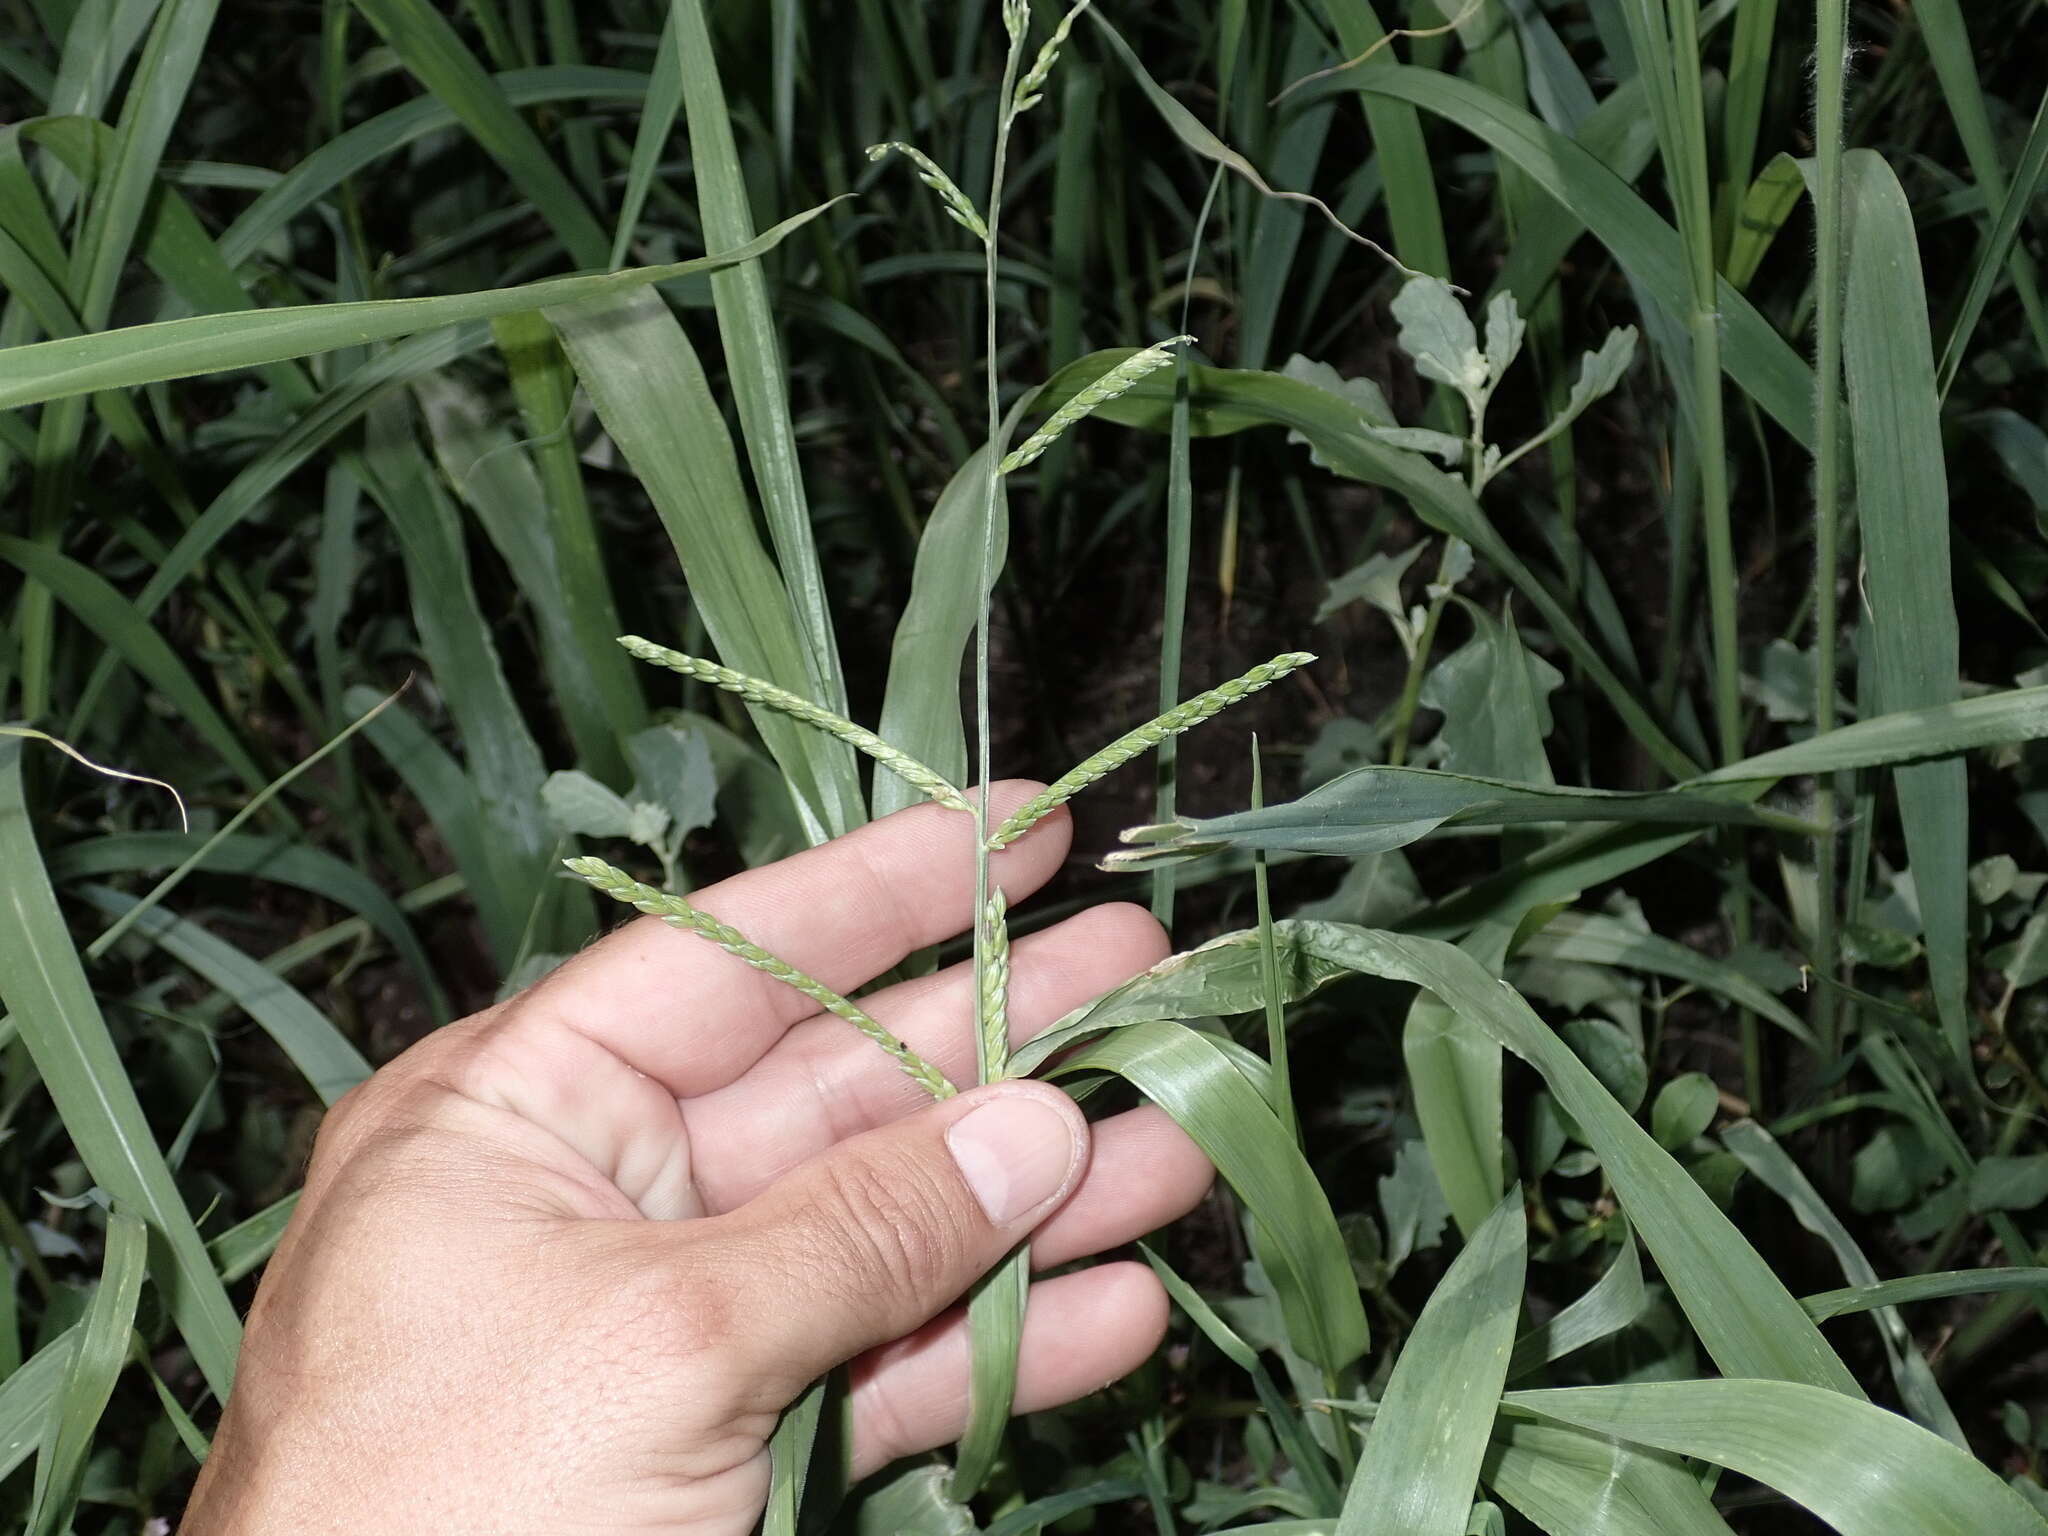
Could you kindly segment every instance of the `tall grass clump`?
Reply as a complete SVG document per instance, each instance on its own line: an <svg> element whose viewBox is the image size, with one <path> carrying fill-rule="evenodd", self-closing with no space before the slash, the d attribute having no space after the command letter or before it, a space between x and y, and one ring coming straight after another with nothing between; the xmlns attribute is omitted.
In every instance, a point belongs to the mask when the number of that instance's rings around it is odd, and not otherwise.
<svg viewBox="0 0 2048 1536"><path fill-rule="evenodd" d="M933 1099L961 1090L869 1013L694 905L696 887L927 800L975 825L974 933L901 969L971 963L976 1082L1039 1076L1096 1111L1148 1101L1216 1163L1217 1196L1140 1248L1176 1305L1171 1346L1132 1379L1072 1408L1012 1419L1029 1257L1016 1252L970 1296L970 1420L959 1447L844 1487L826 1380L776 1430L767 1531L1327 1533L1349 1536L2025 1533L2048 1522L2048 1140L2048 314L2040 293L2048 19L2024 0L1337 4L749 5L733 0L607 0L590 7L362 0L315 10L0 3L0 1312L0 1524L130 1534L172 1525L233 1376L249 1286L281 1235L319 1111L419 1035L540 977L630 906L735 955L864 1035ZM1010 1018L1027 928L1112 895L1150 903L1179 952L1026 1039ZM988 861L1068 805L1087 857L1012 912ZM1050 786L1002 821L985 798L999 770Z"/></svg>

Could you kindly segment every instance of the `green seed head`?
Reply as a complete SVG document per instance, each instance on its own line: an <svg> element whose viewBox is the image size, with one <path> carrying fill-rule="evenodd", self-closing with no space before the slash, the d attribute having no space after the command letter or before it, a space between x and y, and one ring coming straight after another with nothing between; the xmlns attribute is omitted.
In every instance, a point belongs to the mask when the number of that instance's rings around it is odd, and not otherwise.
<svg viewBox="0 0 2048 1536"><path fill-rule="evenodd" d="M1008 818L988 841L992 850L1007 846L1047 814L1096 781L1162 741L1186 731L1316 659L1310 652L1285 653L1250 669L1245 674L1182 703L1157 718L1117 739L1085 760Z"/></svg>
<svg viewBox="0 0 2048 1536"><path fill-rule="evenodd" d="M1192 335L1178 335L1134 353L1061 405L1036 433L1002 460L999 472L1006 475L1029 464L1046 451L1069 427L1127 392L1142 379L1173 361L1175 347L1195 341Z"/></svg>

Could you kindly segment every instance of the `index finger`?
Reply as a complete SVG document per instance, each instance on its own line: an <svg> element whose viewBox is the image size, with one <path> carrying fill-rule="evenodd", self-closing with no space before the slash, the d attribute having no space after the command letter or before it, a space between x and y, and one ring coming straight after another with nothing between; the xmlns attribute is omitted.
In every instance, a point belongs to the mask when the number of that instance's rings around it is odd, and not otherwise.
<svg viewBox="0 0 2048 1536"><path fill-rule="evenodd" d="M691 903L843 995L868 982L914 951L968 929L975 909L974 822L962 812L927 803L906 809L820 846L690 894ZM565 1027L590 1039L683 1099L719 1088L748 1069L792 1024L818 1011L810 999L694 935L646 917L627 924L554 972L518 1001L517 1010L541 1026ZM1047 818L1026 837L990 857L991 877L1013 903L1037 890L1060 865L1071 840L1071 822L1063 811ZM1000 819L1044 787L1031 780L1010 780L990 786L991 818Z"/></svg>

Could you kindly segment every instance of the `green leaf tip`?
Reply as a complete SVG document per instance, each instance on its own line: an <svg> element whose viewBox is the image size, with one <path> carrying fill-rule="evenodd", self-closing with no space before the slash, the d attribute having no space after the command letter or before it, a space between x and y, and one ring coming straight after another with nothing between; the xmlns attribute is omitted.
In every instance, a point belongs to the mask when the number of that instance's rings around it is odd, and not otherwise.
<svg viewBox="0 0 2048 1536"><path fill-rule="evenodd" d="M946 808L971 813L972 807L963 793L935 770L852 721L773 684L701 658L690 656L634 635L624 635L616 642L637 658L734 694L751 704L776 711L848 743Z"/></svg>
<svg viewBox="0 0 2048 1536"><path fill-rule="evenodd" d="M705 938L741 961L802 993L827 1011L847 1021L897 1061L900 1068L936 1100L952 1096L957 1090L942 1073L852 1002L677 895L658 890L595 857L583 856L563 860L565 868L614 900Z"/></svg>
<svg viewBox="0 0 2048 1536"><path fill-rule="evenodd" d="M999 849L1016 840L1033 825L1083 789L1166 739L1177 736L1317 659L1311 652L1288 652L1252 668L1243 675L1184 702L1100 749L1010 816L989 839L990 849Z"/></svg>

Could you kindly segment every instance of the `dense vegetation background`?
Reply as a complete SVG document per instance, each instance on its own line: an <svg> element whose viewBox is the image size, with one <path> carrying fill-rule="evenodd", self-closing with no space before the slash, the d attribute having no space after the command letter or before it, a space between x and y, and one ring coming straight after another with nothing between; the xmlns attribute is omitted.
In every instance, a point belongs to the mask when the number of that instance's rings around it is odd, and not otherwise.
<svg viewBox="0 0 2048 1536"><path fill-rule="evenodd" d="M1019 926L1110 895L1153 903L1184 948L1257 923L1252 854L1265 851L1272 914L1451 940L1529 999L1620 1120L1599 1131L1557 1066L1435 1017L1409 984L1279 929L1291 994L1292 1103L1373 1330L1355 1363L1310 1359L1230 1191L1154 1245L1211 1302L1135 1381L1017 1429L993 1487L969 1510L919 1468L809 1516L867 1530L1381 1530L1335 1502L1360 1453L1457 1484L1374 1414L1391 1395L1491 1446L1454 1491L1458 1531L1703 1532L1964 1530L2029 1529L2048 1422L2041 1239L2048 1199L2048 754L2048 489L2048 313L2038 277L2048 11L2038 0L1669 0L1102 2L1077 23L1011 150L989 359L980 250L909 171L863 150L911 140L986 205L1005 41L996 0L228 3L193 0L0 0L0 347L0 471L0 713L184 796L97 775L27 736L0 737L0 1523L131 1533L174 1522L232 1353L232 1316L281 1225L322 1101L426 1031L531 979L613 920L555 864L580 845L683 890L904 802L887 781L864 804L851 756L623 658L610 637L643 632L815 695L963 776L960 672L974 613L985 365L1026 425L1137 348L1186 331L1194 346L1008 482L1007 568L990 601L996 768L1046 777L1176 699L1294 648L1321 660L1079 801L1074 864ZM1726 1330L1754 1274L1651 1232L1677 1181L1712 1202L1810 1314L1864 1391L1926 1427L1908 1440L1759 1392L1658 1434L1649 1397L1532 1429L1456 1341L1520 1319L1512 1388L1784 1376ZM1270 805L1378 763L1425 771L1338 784L1332 810L1191 832L1206 860L1098 872L1122 829L1248 806L1255 735ZM505 293L543 277L687 261L839 197L748 265L609 292ZM1237 972L1175 1006L1264 1090L1265 987ZM1528 327L1519 361L1484 378L1484 437L1448 362L1505 292ZM1514 1279L1449 1268L1516 1178L1520 1195ZM108 1199L225 1299L174 1314ZM1554 786L1653 792L1783 748L1679 806L1545 799ZM1473 496L1472 441L1518 446L1570 404L1584 413ZM1714 1425L1781 1441L1809 1481L1716 1442ZM1836 80L1821 35L1847 22L1846 140L1828 135ZM1641 340L1578 401L1581 360L1624 326ZM1352 230L1465 292L1415 288ZM1857 1501L1858 1469L1883 1464L1906 1485ZM475 294L467 308L405 311L384 301Z"/></svg>

